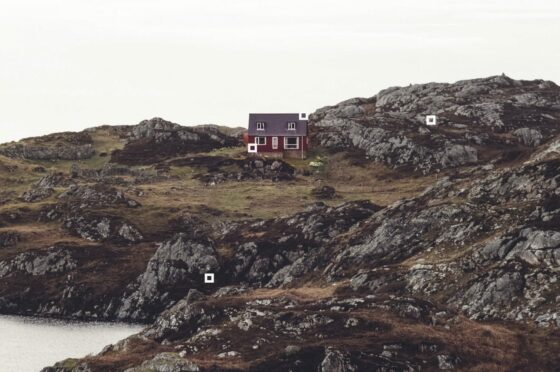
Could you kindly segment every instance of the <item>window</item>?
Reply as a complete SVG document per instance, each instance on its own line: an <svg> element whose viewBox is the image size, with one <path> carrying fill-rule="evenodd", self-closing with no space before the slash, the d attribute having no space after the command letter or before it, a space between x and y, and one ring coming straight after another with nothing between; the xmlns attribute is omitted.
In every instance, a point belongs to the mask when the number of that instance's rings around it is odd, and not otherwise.
<svg viewBox="0 0 560 372"><path fill-rule="evenodd" d="M265 123L263 122L258 122L256 123L257 129L257 130L261 130L264 131L265 129Z"/></svg>
<svg viewBox="0 0 560 372"><path fill-rule="evenodd" d="M266 137L255 137L255 143L258 145L266 145Z"/></svg>
<svg viewBox="0 0 560 372"><path fill-rule="evenodd" d="M299 149L299 138L297 137L285 137L284 140L284 148L287 149Z"/></svg>
<svg viewBox="0 0 560 372"><path fill-rule="evenodd" d="M306 113L302 113L301 116L304 120L306 117Z"/></svg>
<svg viewBox="0 0 560 372"><path fill-rule="evenodd" d="M294 122L288 122L288 130L293 131L297 130L296 129L296 123Z"/></svg>

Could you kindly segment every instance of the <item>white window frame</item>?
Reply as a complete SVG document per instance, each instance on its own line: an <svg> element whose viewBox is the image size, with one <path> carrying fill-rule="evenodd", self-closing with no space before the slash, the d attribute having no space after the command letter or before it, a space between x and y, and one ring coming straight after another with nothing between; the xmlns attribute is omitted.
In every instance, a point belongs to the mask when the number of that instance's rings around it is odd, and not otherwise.
<svg viewBox="0 0 560 372"><path fill-rule="evenodd" d="M296 122L288 122L288 130L291 131L295 131L296 129Z"/></svg>
<svg viewBox="0 0 560 372"><path fill-rule="evenodd" d="M276 137L272 137L272 149L278 149L279 141L278 142L278 137L274 136Z"/></svg>
<svg viewBox="0 0 560 372"><path fill-rule="evenodd" d="M267 137L263 136L258 136L260 137L255 137L255 144L258 146L263 146L267 144ZM260 139L264 139L264 143L260 143L259 141Z"/></svg>
<svg viewBox="0 0 560 372"><path fill-rule="evenodd" d="M265 122L264 122L258 121L260 122L256 122L256 130L260 131L264 131L265 129Z"/></svg>
<svg viewBox="0 0 560 372"><path fill-rule="evenodd" d="M248 144L248 153L255 153L259 152L257 150L257 145L253 143L249 143L251 144Z"/></svg>
<svg viewBox="0 0 560 372"><path fill-rule="evenodd" d="M300 147L300 138L298 137L284 137L284 149L287 150L298 150ZM291 138L296 139L296 142L295 147L291 147L295 145L288 145L288 139L293 139Z"/></svg>

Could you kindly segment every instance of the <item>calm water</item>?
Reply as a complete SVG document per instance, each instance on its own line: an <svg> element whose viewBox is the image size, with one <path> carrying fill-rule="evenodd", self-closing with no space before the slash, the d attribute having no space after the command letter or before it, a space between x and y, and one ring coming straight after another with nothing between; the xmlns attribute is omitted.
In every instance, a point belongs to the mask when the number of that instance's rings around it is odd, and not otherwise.
<svg viewBox="0 0 560 372"><path fill-rule="evenodd" d="M0 372L37 372L42 368L69 357L82 357L88 354L94 354L100 352L104 346L118 341L140 331L143 327L135 325L108 323L87 323L6 316L0 316Z"/></svg>

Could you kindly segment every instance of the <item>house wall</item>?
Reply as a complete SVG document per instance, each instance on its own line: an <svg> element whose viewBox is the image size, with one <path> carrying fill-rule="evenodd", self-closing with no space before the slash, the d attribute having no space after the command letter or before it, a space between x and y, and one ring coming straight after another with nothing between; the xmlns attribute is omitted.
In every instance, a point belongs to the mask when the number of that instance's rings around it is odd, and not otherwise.
<svg viewBox="0 0 560 372"><path fill-rule="evenodd" d="M300 138L300 148L297 150L291 150L293 149L285 150L284 147L284 136L278 136L278 149L272 149L272 136L264 136L267 138L266 145L258 145L257 148L258 153L267 153L282 152L286 151L287 152L294 153L301 152L301 146L303 143L303 151L307 152L309 145L309 138L306 136ZM248 136L249 143L255 143L255 136Z"/></svg>

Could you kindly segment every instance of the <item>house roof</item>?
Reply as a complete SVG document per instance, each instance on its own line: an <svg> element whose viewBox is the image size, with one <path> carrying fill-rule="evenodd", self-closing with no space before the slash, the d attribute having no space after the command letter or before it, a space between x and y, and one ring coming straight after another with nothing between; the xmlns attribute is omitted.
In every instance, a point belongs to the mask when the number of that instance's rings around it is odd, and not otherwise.
<svg viewBox="0 0 560 372"><path fill-rule="evenodd" d="M248 134L252 136L307 136L307 120L299 120L301 114L297 113L250 113L249 117ZM265 131L257 130L256 122L265 122ZM296 130L288 130L288 122L296 122Z"/></svg>

